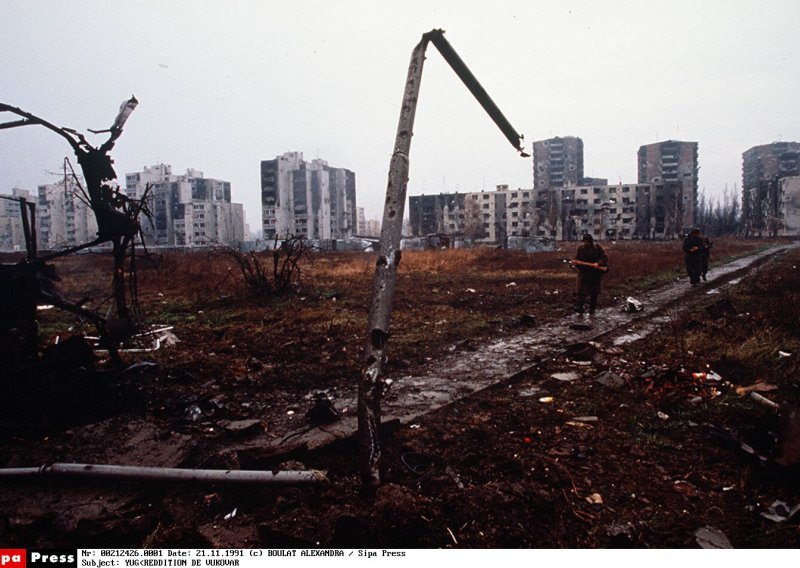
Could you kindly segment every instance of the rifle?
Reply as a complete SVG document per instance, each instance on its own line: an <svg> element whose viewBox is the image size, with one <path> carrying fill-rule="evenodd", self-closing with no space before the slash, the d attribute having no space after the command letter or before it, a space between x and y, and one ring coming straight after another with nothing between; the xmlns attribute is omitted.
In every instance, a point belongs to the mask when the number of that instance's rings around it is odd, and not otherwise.
<svg viewBox="0 0 800 568"><path fill-rule="evenodd" d="M571 267L578 266L583 266L591 268L598 270L602 272L607 272L609 267L600 265L596 263L591 263L583 261L575 260L566 260L565 258L564 262L570 263Z"/></svg>

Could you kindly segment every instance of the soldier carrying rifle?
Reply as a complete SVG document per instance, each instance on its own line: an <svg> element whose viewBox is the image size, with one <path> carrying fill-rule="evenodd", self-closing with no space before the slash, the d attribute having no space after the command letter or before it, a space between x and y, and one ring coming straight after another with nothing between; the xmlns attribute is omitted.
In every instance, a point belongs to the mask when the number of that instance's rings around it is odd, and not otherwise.
<svg viewBox="0 0 800 568"><path fill-rule="evenodd" d="M587 298L588 302L589 314L594 314L601 289L601 282L603 274L608 270L608 257L602 246L594 242L593 237L588 233L583 235L583 243L578 247L575 259L570 262L571 266L577 270L576 294L577 296L576 311L579 315L583 313Z"/></svg>

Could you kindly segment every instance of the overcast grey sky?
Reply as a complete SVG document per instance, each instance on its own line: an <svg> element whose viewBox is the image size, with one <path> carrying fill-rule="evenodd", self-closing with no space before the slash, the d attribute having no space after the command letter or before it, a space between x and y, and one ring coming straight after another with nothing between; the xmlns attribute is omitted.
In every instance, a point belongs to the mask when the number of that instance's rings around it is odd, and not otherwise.
<svg viewBox="0 0 800 568"><path fill-rule="evenodd" d="M176 174L195 167L209 177L231 181L234 202L243 202L252 231L261 228L259 162L292 150L356 172L358 202L372 219L380 217L410 52L424 32L439 27L515 128L525 135L526 143L555 136L579 136L584 140L585 175L635 183L638 146L672 138L699 142L700 187L713 197L741 182L741 153L750 147L778 140L800 140L800 4L797 0L543 1L255 1L108 1L0 0L0 100L80 131L110 127L121 102L134 94L140 100L113 152L119 177L160 162L171 164ZM520 158L432 46L428 48L411 152L409 194L489 190L502 183L515 187L532 187L532 160ZM58 180L47 171L57 171L70 150L62 139L38 126L0 131L0 194Z"/></svg>

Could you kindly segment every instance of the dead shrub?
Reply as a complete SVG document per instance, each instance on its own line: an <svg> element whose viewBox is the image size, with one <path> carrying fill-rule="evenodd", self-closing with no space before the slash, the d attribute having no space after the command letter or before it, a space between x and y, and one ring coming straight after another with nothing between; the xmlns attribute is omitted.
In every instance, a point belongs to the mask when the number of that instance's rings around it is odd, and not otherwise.
<svg viewBox="0 0 800 568"><path fill-rule="evenodd" d="M237 250L229 248L222 249L222 252L233 259L239 267L247 290L255 296L266 297L278 296L299 289L301 275L303 270L302 262L311 260L312 248L307 241L293 236L283 241L271 251L242 253Z"/></svg>

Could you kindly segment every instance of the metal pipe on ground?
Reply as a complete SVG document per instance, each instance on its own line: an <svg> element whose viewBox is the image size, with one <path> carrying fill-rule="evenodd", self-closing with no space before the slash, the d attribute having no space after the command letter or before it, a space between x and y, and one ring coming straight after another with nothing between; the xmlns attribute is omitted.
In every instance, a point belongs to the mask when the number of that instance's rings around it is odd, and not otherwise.
<svg viewBox="0 0 800 568"><path fill-rule="evenodd" d="M0 479L19 478L49 478L53 477L102 478L126 481L180 481L184 482L245 484L249 483L279 485L305 485L328 482L325 472L317 470L299 471L276 471L188 469L153 467L66 463L52 463L38 467L10 468L0 469Z"/></svg>

